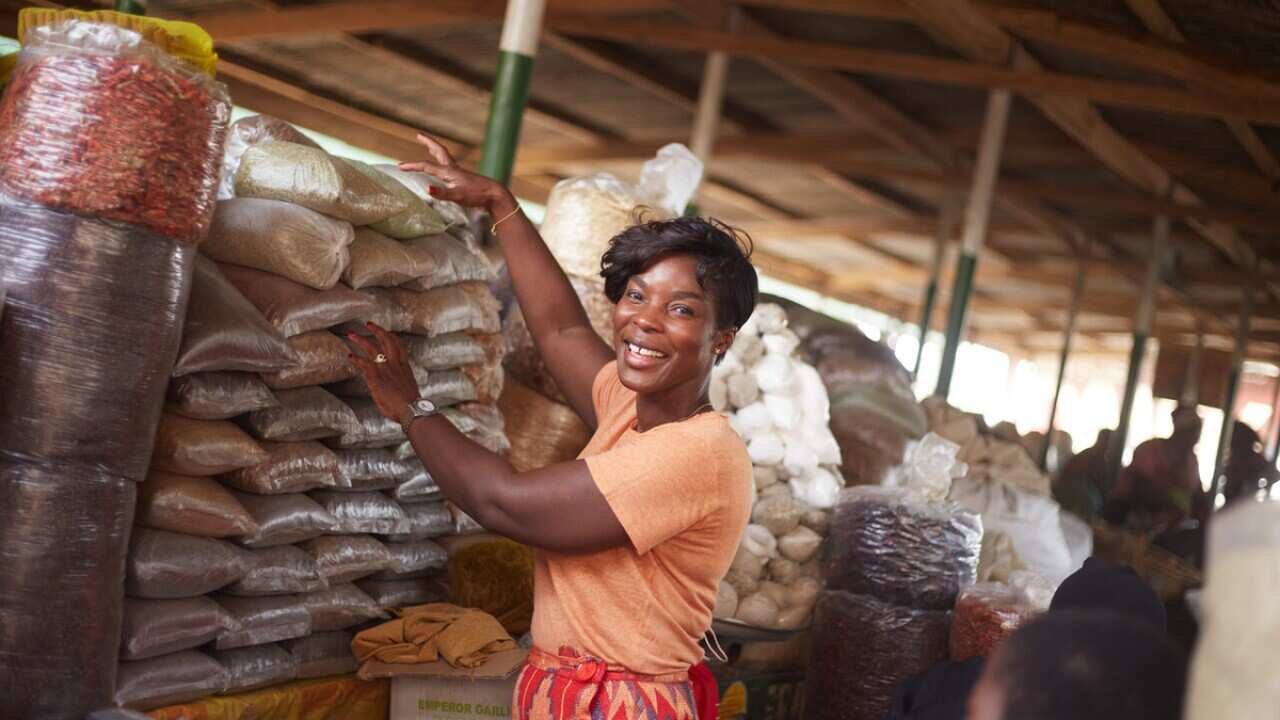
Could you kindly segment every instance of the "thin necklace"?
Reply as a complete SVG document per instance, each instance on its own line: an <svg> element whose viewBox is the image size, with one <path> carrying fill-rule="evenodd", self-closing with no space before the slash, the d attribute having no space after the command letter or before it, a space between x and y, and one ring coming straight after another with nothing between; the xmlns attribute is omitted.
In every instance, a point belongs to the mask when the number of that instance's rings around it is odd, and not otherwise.
<svg viewBox="0 0 1280 720"><path fill-rule="evenodd" d="M653 427L659 427L662 425L676 423L685 421L704 411L713 409L713 404L709 402L701 405L694 409L691 413L680 419L663 423ZM638 418L633 422L631 428L637 432L648 432L646 431L640 431L638 425Z"/></svg>

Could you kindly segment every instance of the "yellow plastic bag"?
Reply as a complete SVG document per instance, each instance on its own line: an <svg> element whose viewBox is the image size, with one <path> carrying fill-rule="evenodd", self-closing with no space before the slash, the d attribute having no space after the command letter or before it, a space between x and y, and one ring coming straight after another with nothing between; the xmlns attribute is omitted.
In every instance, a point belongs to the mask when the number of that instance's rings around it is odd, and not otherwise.
<svg viewBox="0 0 1280 720"><path fill-rule="evenodd" d="M90 11L33 7L21 9L18 18L18 35L20 41L25 39L26 32L31 29L71 19L116 25L138 33L170 55L186 61L211 77L215 76L217 59L211 36L197 25L190 22L167 20L106 10Z"/></svg>

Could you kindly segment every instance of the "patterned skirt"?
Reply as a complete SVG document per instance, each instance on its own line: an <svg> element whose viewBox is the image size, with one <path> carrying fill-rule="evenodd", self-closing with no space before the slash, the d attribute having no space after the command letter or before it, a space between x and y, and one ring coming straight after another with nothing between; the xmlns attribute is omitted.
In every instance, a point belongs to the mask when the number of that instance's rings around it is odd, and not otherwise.
<svg viewBox="0 0 1280 720"><path fill-rule="evenodd" d="M659 676L646 676L630 673L595 659L581 656L569 648L561 648L558 656L535 648L517 682L513 700L513 720L697 720L695 700L687 673Z"/></svg>

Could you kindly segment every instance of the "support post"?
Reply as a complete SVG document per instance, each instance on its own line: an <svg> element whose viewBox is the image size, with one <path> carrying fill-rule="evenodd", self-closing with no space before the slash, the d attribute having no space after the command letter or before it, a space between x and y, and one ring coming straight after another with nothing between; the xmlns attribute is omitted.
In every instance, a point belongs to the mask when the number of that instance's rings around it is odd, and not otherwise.
<svg viewBox="0 0 1280 720"><path fill-rule="evenodd" d="M1139 377L1154 317L1156 295L1160 282L1160 274L1170 232L1170 219L1162 215L1155 218L1151 254L1136 318L1128 370L1120 414L1113 440L1108 449L1107 470L1108 492L1115 486L1120 474Z"/></svg>
<svg viewBox="0 0 1280 720"><path fill-rule="evenodd" d="M963 337L968 303L970 297L979 254L987 234L1011 102L1011 94L1008 90L996 89L989 94L978 159L974 172L972 188L965 211L965 225L949 309L946 340L935 394L945 399L949 394L957 353Z"/></svg>
<svg viewBox="0 0 1280 720"><path fill-rule="evenodd" d="M722 51L710 52L705 61L690 143L690 151L703 163L704 173L709 169L712 151L718 132L729 68L730 56ZM727 29L731 31L736 30L741 12L735 7L729 11ZM685 216L698 215L696 196L685 209Z"/></svg>
<svg viewBox="0 0 1280 720"><path fill-rule="evenodd" d="M1236 420L1234 410L1242 375L1243 365L1248 346L1248 339L1254 294L1252 282L1244 288L1244 296L1238 319L1238 326L1235 345L1229 372L1223 411L1223 419L1218 447L1215 458L1210 511L1218 507L1219 498L1225 490L1224 471Z"/></svg>
<svg viewBox="0 0 1280 720"><path fill-rule="evenodd" d="M1065 325L1063 342L1059 357L1057 376L1045 436L1045 440L1040 459L1041 468L1047 470L1049 453L1052 443L1061 391L1070 354L1086 281L1087 258L1090 254L1090 247L1087 243L1082 259L1073 282L1071 298Z"/></svg>
<svg viewBox="0 0 1280 720"><path fill-rule="evenodd" d="M919 344L911 375L913 381L918 378L933 313L936 307L937 295L947 248L954 233L955 226L959 218L959 203L948 199L940 207L937 225L935 229L934 246L929 279L925 291L919 328Z"/></svg>
<svg viewBox="0 0 1280 720"><path fill-rule="evenodd" d="M1180 396L1180 405L1187 405L1194 406L1199 404L1200 380L1205 338L1204 325L1202 321L1197 323L1197 341L1189 358L1184 377L1183 386Z"/></svg>
<svg viewBox="0 0 1280 720"><path fill-rule="evenodd" d="M1280 447L1280 375L1274 381L1273 396L1271 406L1272 412L1268 428L1265 456L1269 463L1275 465L1277 458L1277 452Z"/></svg>
<svg viewBox="0 0 1280 720"><path fill-rule="evenodd" d="M146 15L146 0L115 0L114 9L118 12L139 15Z"/></svg>
<svg viewBox="0 0 1280 720"><path fill-rule="evenodd" d="M508 0L500 44L498 62L488 119L486 125L479 167L480 173L504 184L509 183L518 145L523 113L527 102L532 69L545 8L545 0Z"/></svg>

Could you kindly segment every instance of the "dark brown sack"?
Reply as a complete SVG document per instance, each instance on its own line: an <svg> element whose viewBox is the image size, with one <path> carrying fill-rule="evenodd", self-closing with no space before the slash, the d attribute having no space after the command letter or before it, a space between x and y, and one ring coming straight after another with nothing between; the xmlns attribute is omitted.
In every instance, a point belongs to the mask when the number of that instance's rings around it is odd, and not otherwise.
<svg viewBox="0 0 1280 720"><path fill-rule="evenodd" d="M228 419L252 411L277 406L278 402L271 391L258 375L244 372L223 371L195 373L175 378L170 383L168 398L171 410L186 417L204 420L215 420Z"/></svg>
<svg viewBox="0 0 1280 720"><path fill-rule="evenodd" d="M290 367L298 361L283 337L219 270L216 263L201 254L196 258L190 296L179 354L173 374L179 376L191 373L221 370L235 370L251 372L269 372Z"/></svg>
<svg viewBox="0 0 1280 720"><path fill-rule="evenodd" d="M327 330L319 330L291 337L288 342L299 358L299 364L292 368L262 375L263 380L274 390L280 390L342 382L357 375L357 370L349 359L351 351L343 340Z"/></svg>
<svg viewBox="0 0 1280 720"><path fill-rule="evenodd" d="M287 337L328 328L366 317L370 314L374 305L373 299L340 283L327 290L317 290L277 275L259 270L223 263L220 268L227 279L240 290L274 327Z"/></svg>
<svg viewBox="0 0 1280 720"><path fill-rule="evenodd" d="M259 464L268 459L268 454L261 446L233 423L219 420L197 420L166 412L162 417L156 436L152 462L153 470L196 476L216 475Z"/></svg>
<svg viewBox="0 0 1280 720"><path fill-rule="evenodd" d="M264 409L250 413L242 419L242 423L256 438L281 442L293 442L339 436L347 433L359 431L360 423L352 409L345 403L320 387L303 387L276 392L279 407Z"/></svg>
<svg viewBox="0 0 1280 720"><path fill-rule="evenodd" d="M212 478L187 476L155 471L139 487L136 523L145 527L205 537L221 538L249 534L258 531L257 523L229 491Z"/></svg>

